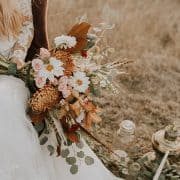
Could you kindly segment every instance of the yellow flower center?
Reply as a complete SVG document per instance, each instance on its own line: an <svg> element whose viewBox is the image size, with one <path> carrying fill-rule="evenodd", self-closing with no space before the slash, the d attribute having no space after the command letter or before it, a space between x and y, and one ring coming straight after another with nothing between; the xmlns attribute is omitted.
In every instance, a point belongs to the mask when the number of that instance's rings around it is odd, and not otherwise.
<svg viewBox="0 0 180 180"><path fill-rule="evenodd" d="M83 81L79 79L75 82L79 85L79 86L83 84Z"/></svg>
<svg viewBox="0 0 180 180"><path fill-rule="evenodd" d="M51 71L55 68L50 64L48 65L47 65L46 69L49 71Z"/></svg>

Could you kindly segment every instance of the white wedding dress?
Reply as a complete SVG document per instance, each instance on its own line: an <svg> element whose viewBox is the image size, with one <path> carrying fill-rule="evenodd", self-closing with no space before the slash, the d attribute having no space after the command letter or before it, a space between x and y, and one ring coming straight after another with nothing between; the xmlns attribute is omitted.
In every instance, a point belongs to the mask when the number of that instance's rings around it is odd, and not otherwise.
<svg viewBox="0 0 180 180"><path fill-rule="evenodd" d="M39 145L39 140L36 132L30 121L29 117L26 114L26 106L29 93L28 89L25 86L24 82L11 76L0 75L0 80L0 180L93 180L114 180L118 179L107 170L101 162L91 150L85 142L84 145L83 150L87 156L90 156L94 158L94 165L88 166L82 161L79 162L79 170L77 174L73 175L69 172L70 167L62 157L50 156L46 149ZM0 39L0 53L8 58L16 58L25 59L26 53L33 36L33 29L31 9L31 0L20 0L20 9L25 16L31 17L30 19L23 24L22 30L18 38L14 38ZM73 154L77 147L69 147L70 154Z"/></svg>

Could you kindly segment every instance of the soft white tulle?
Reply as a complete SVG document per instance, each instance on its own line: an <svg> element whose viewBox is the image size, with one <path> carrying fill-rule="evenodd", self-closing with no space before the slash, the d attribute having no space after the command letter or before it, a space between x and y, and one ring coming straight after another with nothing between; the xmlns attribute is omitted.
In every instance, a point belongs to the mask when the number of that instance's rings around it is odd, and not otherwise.
<svg viewBox="0 0 180 180"><path fill-rule="evenodd" d="M93 180L116 180L117 178L112 175L103 165L93 152L90 149L86 143L83 150L86 155L92 156L95 160L94 165L88 166L83 163L85 162L79 162L79 171L76 175L72 175L69 171L70 166L67 164L63 158L54 156L49 156L46 150L39 145L39 141L35 130L30 121L29 117L25 114L26 108L27 100L29 93L27 89L22 81L16 78L9 76L2 76L1 74L0 79L0 180ZM69 148L72 154L74 152L73 148Z"/></svg>

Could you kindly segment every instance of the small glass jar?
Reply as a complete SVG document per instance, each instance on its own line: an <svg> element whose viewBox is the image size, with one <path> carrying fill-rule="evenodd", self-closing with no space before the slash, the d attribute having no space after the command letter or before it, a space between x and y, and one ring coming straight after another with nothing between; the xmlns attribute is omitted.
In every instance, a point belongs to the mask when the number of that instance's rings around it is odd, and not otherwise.
<svg viewBox="0 0 180 180"><path fill-rule="evenodd" d="M120 127L117 133L120 138L120 140L121 142L126 144L132 142L134 140L135 130L136 126L135 125L132 121L128 120L125 120L121 122L119 126Z"/></svg>

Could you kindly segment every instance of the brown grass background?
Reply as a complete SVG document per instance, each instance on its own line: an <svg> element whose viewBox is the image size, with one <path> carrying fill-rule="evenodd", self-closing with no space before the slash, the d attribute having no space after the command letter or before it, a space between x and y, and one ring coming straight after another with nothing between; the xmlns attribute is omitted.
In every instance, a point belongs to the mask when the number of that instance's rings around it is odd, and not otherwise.
<svg viewBox="0 0 180 180"><path fill-rule="evenodd" d="M76 17L86 13L91 24L96 25L101 22L116 23L116 28L106 34L108 43L117 50L109 60L120 58L127 58L135 60L133 64L126 68L128 75L118 77L117 80L123 89L118 96L110 95L106 94L98 99L105 110L103 122L96 132L101 140L107 143L116 149L124 148L125 146L119 142L119 138L115 134L119 123L124 119L130 119L134 121L137 127L136 138L133 145L131 144L127 151L129 152L133 151L135 146L138 153L143 153L151 149L151 145L150 141L152 133L175 121L180 122L180 0L49 0L48 27L48 32L51 41L57 35L66 33L74 23Z"/></svg>

